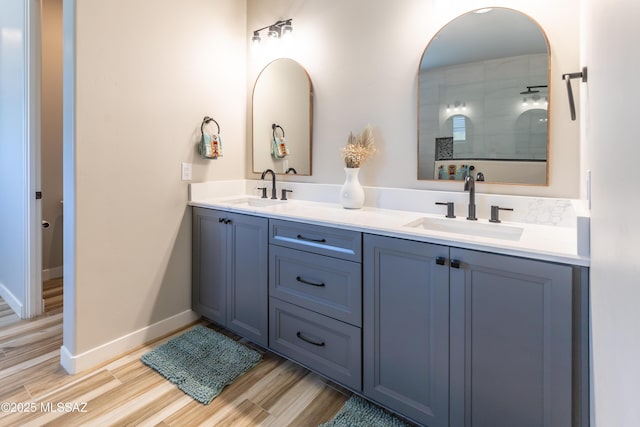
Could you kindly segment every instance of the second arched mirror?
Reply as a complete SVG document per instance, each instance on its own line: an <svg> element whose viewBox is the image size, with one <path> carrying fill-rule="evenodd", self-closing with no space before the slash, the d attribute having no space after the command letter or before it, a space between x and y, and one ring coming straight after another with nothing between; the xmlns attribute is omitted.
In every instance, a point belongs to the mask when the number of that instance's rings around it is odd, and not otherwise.
<svg viewBox="0 0 640 427"><path fill-rule="evenodd" d="M311 175L312 131L312 84L306 70L294 60L282 58L269 63L261 72L256 81L253 92L253 172L258 173L270 168L277 173L288 173L302 175Z"/></svg>
<svg viewBox="0 0 640 427"><path fill-rule="evenodd" d="M436 34L425 50L419 67L419 80L418 179L430 180L447 179L464 179L464 171L473 165L476 172L482 172L487 182L546 185L548 181L547 159L548 155L549 49L547 38L537 23L527 16L512 9L494 8L470 12L451 21Z"/></svg>

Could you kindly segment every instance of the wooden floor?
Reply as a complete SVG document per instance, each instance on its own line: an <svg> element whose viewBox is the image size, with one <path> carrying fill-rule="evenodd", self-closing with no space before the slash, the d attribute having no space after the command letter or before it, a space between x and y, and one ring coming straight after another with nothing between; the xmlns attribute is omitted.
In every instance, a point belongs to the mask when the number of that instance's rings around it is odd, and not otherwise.
<svg viewBox="0 0 640 427"><path fill-rule="evenodd" d="M68 375L59 365L62 340L62 306L50 301L46 314L34 320L0 323L0 413L0 426L73 426L77 425L120 426L315 426L332 418L348 398L349 392L295 364L262 349L257 348L263 355L263 361L229 386L208 406L197 403L139 360L141 355L171 338L166 337L132 351L96 368L74 375ZM217 328L205 322L200 322L212 328ZM228 332L220 331L238 340Z"/></svg>

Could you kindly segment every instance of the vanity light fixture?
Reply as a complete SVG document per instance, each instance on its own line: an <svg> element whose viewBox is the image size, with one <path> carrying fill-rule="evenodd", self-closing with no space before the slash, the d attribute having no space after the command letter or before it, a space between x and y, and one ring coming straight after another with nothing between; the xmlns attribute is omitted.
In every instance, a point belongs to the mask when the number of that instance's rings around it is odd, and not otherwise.
<svg viewBox="0 0 640 427"><path fill-rule="evenodd" d="M525 91L520 92L521 95L531 95L530 98L524 97L523 100L522 106L525 107L529 106L531 100L531 104L535 107L539 107L541 103L541 96L539 95L540 91L539 89L546 88L549 86L545 85L536 85L534 86L527 86ZM548 97L545 95L543 104L545 108L548 106Z"/></svg>
<svg viewBox="0 0 640 427"><path fill-rule="evenodd" d="M548 97L544 97L544 99L540 96L536 94L535 94L529 98L525 97L523 99L522 106L527 108L530 104L531 105L535 108L544 108L544 109L548 108Z"/></svg>
<svg viewBox="0 0 640 427"><path fill-rule="evenodd" d="M453 104L453 111L457 113L461 111L466 112L467 110L466 104L465 102L455 101ZM447 104L446 111L447 113L451 113L452 109L451 104Z"/></svg>
<svg viewBox="0 0 640 427"><path fill-rule="evenodd" d="M267 30L267 37L272 40L289 37L293 31L292 22L292 18L288 18L288 19L276 21L274 24L258 29L253 32L252 41L252 45L258 45L262 39L260 35L260 31Z"/></svg>

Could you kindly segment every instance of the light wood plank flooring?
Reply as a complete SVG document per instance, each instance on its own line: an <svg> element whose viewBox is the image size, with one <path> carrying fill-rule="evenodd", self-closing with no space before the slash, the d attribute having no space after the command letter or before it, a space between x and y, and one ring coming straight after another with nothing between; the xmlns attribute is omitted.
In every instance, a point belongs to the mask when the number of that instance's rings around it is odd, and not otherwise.
<svg viewBox="0 0 640 427"><path fill-rule="evenodd" d="M77 425L118 426L315 426L332 418L348 398L349 392L295 364L262 349L252 346L263 354L263 361L228 387L209 405L200 405L139 361L141 355L172 337L170 336L155 341L93 369L74 375L68 375L59 365L60 349L62 342L62 311L59 307L34 320L13 322L0 328L0 402L9 402L9 409L21 412L0 411L0 426L73 426ZM209 327L219 330L216 326L202 322ZM220 331L236 339L240 339L225 331Z"/></svg>
<svg viewBox="0 0 640 427"><path fill-rule="evenodd" d="M43 282L43 289L44 309L45 313L51 314L63 311L63 277L53 279Z"/></svg>

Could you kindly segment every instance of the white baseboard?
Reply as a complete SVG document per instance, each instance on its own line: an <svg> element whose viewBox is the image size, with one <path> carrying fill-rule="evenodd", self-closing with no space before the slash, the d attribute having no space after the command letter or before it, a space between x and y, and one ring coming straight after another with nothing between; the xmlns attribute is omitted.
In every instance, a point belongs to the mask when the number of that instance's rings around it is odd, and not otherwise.
<svg viewBox="0 0 640 427"><path fill-rule="evenodd" d="M24 307L22 303L4 284L0 283L0 295L5 301L20 318L23 319L25 318Z"/></svg>
<svg viewBox="0 0 640 427"><path fill-rule="evenodd" d="M63 266L60 266L48 269L43 269L42 272L42 280L44 281L53 279L61 277L63 277Z"/></svg>
<svg viewBox="0 0 640 427"><path fill-rule="evenodd" d="M136 331L95 348L80 354L74 355L64 344L61 348L61 366L70 374L75 374L105 362L117 356L127 352L150 341L186 326L198 319L200 316L191 310L188 310Z"/></svg>

